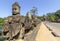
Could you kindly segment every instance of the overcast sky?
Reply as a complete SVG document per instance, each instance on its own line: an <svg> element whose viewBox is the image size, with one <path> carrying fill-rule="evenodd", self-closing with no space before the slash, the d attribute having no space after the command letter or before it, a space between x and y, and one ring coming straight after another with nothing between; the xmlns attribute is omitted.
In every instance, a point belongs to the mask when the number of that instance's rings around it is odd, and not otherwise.
<svg viewBox="0 0 60 41"><path fill-rule="evenodd" d="M55 12L55 11L60 9L60 0L0 0L0 17L4 17L11 16L12 15L11 11L12 13L12 9L10 8L12 8L12 4L15 2L18 2L21 7L21 15L26 15L27 12L32 9L33 5L34 6L38 8L38 15L40 16L49 12Z"/></svg>

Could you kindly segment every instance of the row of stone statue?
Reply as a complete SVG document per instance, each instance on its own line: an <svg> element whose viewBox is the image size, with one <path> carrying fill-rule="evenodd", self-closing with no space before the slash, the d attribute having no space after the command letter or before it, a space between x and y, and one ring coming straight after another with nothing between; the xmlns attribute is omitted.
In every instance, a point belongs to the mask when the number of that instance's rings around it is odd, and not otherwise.
<svg viewBox="0 0 60 41"><path fill-rule="evenodd" d="M33 31L33 30L37 25L37 24L41 23L39 22L41 21L34 16L31 16L30 12L28 12L27 16L20 16L20 7L18 3L16 1L12 6L12 16L7 16L9 17L5 18L5 22L3 26L3 34L6 38L6 40L21 39L24 39L24 37L28 32Z"/></svg>

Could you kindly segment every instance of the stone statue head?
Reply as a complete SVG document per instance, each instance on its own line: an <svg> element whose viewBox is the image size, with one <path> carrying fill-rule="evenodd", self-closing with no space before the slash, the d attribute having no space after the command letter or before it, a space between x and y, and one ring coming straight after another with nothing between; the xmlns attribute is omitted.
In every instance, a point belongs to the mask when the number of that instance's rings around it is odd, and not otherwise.
<svg viewBox="0 0 60 41"><path fill-rule="evenodd" d="M18 3L19 2L15 2L12 6L12 15L15 15L20 14L20 7Z"/></svg>
<svg viewBox="0 0 60 41"><path fill-rule="evenodd" d="M27 12L27 16L30 20L31 18L31 13L29 12Z"/></svg>

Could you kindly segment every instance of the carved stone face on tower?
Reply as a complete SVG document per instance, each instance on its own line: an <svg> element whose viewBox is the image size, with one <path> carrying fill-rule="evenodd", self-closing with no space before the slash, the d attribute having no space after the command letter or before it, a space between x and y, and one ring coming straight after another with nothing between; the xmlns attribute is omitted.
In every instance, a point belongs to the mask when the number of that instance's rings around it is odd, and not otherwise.
<svg viewBox="0 0 60 41"><path fill-rule="evenodd" d="M12 6L12 15L15 15L20 14L20 7L18 3L16 1Z"/></svg>

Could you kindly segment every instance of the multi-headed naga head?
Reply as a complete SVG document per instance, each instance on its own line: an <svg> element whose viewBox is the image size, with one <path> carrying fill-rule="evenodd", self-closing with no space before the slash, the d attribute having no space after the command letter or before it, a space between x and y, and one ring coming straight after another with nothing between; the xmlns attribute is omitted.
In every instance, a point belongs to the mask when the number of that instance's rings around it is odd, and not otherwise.
<svg viewBox="0 0 60 41"><path fill-rule="evenodd" d="M20 7L18 3L19 2L15 2L12 6L12 15L15 15L20 14Z"/></svg>

